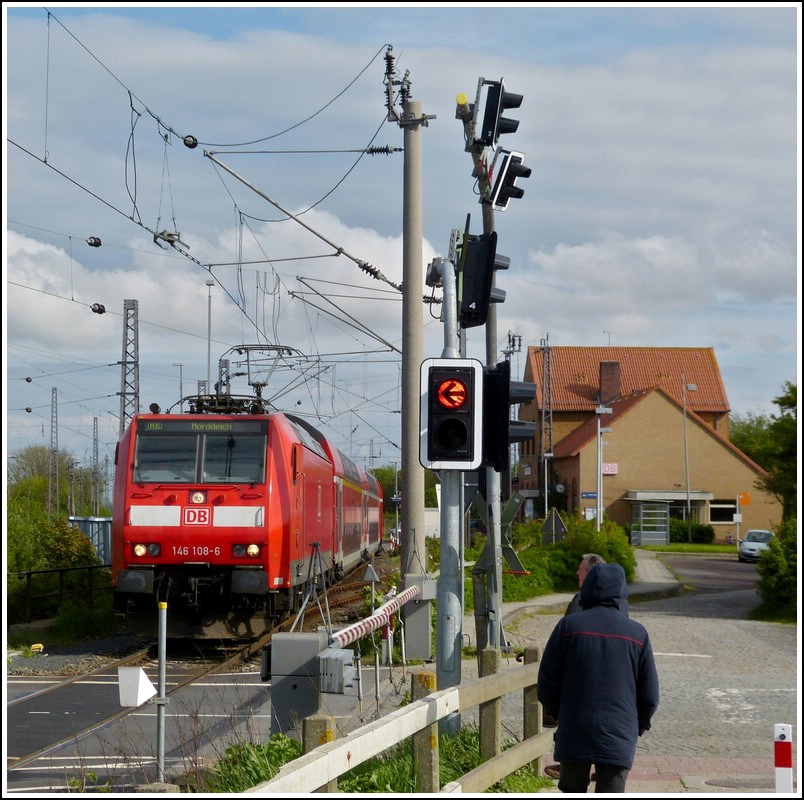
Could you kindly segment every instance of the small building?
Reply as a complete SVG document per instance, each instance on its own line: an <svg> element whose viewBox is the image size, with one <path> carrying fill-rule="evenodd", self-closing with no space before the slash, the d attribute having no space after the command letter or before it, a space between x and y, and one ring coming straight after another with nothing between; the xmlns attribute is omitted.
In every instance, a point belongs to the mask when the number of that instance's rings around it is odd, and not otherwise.
<svg viewBox="0 0 804 800"><path fill-rule="evenodd" d="M781 520L781 501L761 488L766 472L728 441L730 407L712 348L529 347L523 380L535 384L535 401L519 406L520 419L537 423L537 439L521 445L517 491L525 497L524 514L530 517L544 517L552 507L594 519L600 508L606 518L631 527L633 544L665 541L671 517L712 525L717 542L736 541L744 531L753 528L773 529Z"/></svg>
<svg viewBox="0 0 804 800"><path fill-rule="evenodd" d="M81 530L90 541L101 563L109 565L112 560L111 533L112 517L88 517L68 516L68 524Z"/></svg>

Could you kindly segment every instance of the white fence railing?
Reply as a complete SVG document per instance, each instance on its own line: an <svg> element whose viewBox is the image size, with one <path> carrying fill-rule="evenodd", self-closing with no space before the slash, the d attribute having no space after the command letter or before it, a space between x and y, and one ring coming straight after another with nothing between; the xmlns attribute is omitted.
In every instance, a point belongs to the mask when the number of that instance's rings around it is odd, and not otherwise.
<svg viewBox="0 0 804 800"><path fill-rule="evenodd" d="M414 702L366 725L341 739L332 741L334 722L330 720L329 735L322 735L321 728L327 718L318 717L305 720L305 725L318 726L315 735L304 735L304 741L328 742L307 752L297 759L283 766L275 777L246 791L259 795L286 793L296 795L318 791L337 791L337 779L359 765L411 738L416 755L418 792L482 792L516 770L532 762L537 774L541 774L543 756L553 751L553 731L543 732L541 707L536 697L536 683L538 671L538 649L527 649L521 667L499 671L500 653L492 648L482 652L482 669L485 676L460 685L421 696L436 681L433 673L419 673L412 676ZM484 763L458 780L441 787L438 766L438 722L450 716L479 706L480 750ZM522 691L523 742L501 751L501 698L517 691Z"/></svg>

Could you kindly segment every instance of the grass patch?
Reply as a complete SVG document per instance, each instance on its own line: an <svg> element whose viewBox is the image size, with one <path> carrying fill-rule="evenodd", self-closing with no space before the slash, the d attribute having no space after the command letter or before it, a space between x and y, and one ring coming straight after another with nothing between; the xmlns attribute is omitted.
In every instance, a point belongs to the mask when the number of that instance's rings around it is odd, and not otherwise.
<svg viewBox="0 0 804 800"><path fill-rule="evenodd" d="M274 734L265 745L239 744L229 748L206 781L205 789L218 793L240 792L275 776L282 765L301 755L301 745L295 740L280 734ZM380 756L370 759L339 778L337 790L341 793L417 793L411 743L405 741ZM479 729L472 724L461 728L454 734L442 737L439 742L439 767L442 786L461 777L481 764L479 742ZM553 787L553 780L536 774L527 766L518 770L491 787L488 791L498 793L535 793ZM516 741L508 741L503 745L503 749L516 745Z"/></svg>
<svg viewBox="0 0 804 800"><path fill-rule="evenodd" d="M7 645L16 649L21 649L44 641L53 646L65 646L87 640L107 637L115 634L121 622L110 605L92 609L74 606L63 606L54 620L49 625L26 626L23 622L9 629Z"/></svg>
<svg viewBox="0 0 804 800"><path fill-rule="evenodd" d="M660 553L682 553L705 554L723 554L727 555L732 554L736 556L737 552L737 548L736 544L707 544L685 543L672 543L664 545L642 545L635 549Z"/></svg>
<svg viewBox="0 0 804 800"><path fill-rule="evenodd" d="M797 624L797 609L781 609L762 603L748 614L749 619L756 621L762 621L775 622L785 624Z"/></svg>
<svg viewBox="0 0 804 800"><path fill-rule="evenodd" d="M106 637L114 634L120 626L120 620L110 604L92 609L70 605L65 605L61 607L55 620L54 633L63 640L70 642Z"/></svg>

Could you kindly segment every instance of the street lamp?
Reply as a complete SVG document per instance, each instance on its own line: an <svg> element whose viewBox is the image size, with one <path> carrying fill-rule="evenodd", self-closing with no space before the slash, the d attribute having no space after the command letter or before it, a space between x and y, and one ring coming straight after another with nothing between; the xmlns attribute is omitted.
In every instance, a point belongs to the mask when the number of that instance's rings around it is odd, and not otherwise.
<svg viewBox="0 0 804 800"><path fill-rule="evenodd" d="M682 396L683 418L684 442L685 475L686 491L686 516L688 539L688 543L692 543L691 526L690 476L689 471L688 443L687 426L687 416L686 391L697 391L697 385L692 383L687 384L685 378L684 372L682 370Z"/></svg>
<svg viewBox="0 0 804 800"><path fill-rule="evenodd" d="M549 459L553 458L553 452L546 452L542 455L543 461L544 496L544 518L547 520L549 508L548 507L549 503L548 490L549 466Z"/></svg>
<svg viewBox="0 0 804 800"><path fill-rule="evenodd" d="M601 427L601 415L606 414L612 414L613 410L605 406L599 406L594 409L597 416L597 480L596 503L596 531L600 531L603 512L603 468L602 449L603 447L602 434L610 432L610 428Z"/></svg>
<svg viewBox="0 0 804 800"><path fill-rule="evenodd" d="M179 368L179 379L180 401L180 413L183 413L183 363L174 362L172 365Z"/></svg>
<svg viewBox="0 0 804 800"><path fill-rule="evenodd" d="M207 393L212 394L211 385L211 288L215 285L215 281L209 278L206 282L208 289L208 354L207 385Z"/></svg>

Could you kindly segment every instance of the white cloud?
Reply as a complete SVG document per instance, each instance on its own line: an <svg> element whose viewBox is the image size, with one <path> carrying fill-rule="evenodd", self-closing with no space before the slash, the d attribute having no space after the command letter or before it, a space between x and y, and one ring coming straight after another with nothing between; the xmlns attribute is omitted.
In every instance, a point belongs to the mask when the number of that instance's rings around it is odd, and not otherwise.
<svg viewBox="0 0 804 800"><path fill-rule="evenodd" d="M552 345L714 346L734 410L770 406L783 382L797 377L797 126L796 44L783 9L571 9L521 8L468 8L459 23L452 9L318 9L313 13L239 8L209 17L142 9L54 10L71 33L41 16L7 18L7 237L7 393L13 450L49 425L50 389L56 383L77 429L117 411L120 367L99 367L77 384L56 376L66 369L111 364L121 358L123 300L139 300L142 395L173 403L180 361L186 390L207 371L208 265L219 284L212 291L212 361L240 343L282 343L308 353L364 352L327 369L323 383L300 390L303 408L335 414L343 438L358 424L364 458L372 441L398 438L399 356L356 329L362 325L398 349L402 338L400 293L369 276L302 225L288 220L261 193L297 214L306 225L399 285L403 279L404 154L358 155L369 144L402 148L405 131L386 119L383 44L390 36L398 77L410 70L412 96L431 119L420 131L422 159L423 265L446 253L452 229L481 233L482 217L454 101L459 91L474 99L478 78L505 79L507 90L524 95L521 108L509 112L521 125L499 144L522 151L533 175L520 183L526 194L495 219L500 251L511 258L511 269L497 276L508 300L496 308L498 346L505 347L508 330L522 334L524 347L548 336ZM424 308L425 356L439 356L443 347L443 328ZM154 245L152 231L178 231L190 257ZM485 358L484 330L468 330L469 355ZM209 151L254 188L245 185L204 156ZM231 153L222 143L255 143L233 149L271 152ZM194 151L181 144L186 133L202 141ZM104 240L101 249L85 246L90 234ZM107 306L106 316L88 310L95 301ZM372 429L354 416L371 414ZM330 377L339 389L326 398ZM34 416L16 411L35 404Z"/></svg>

